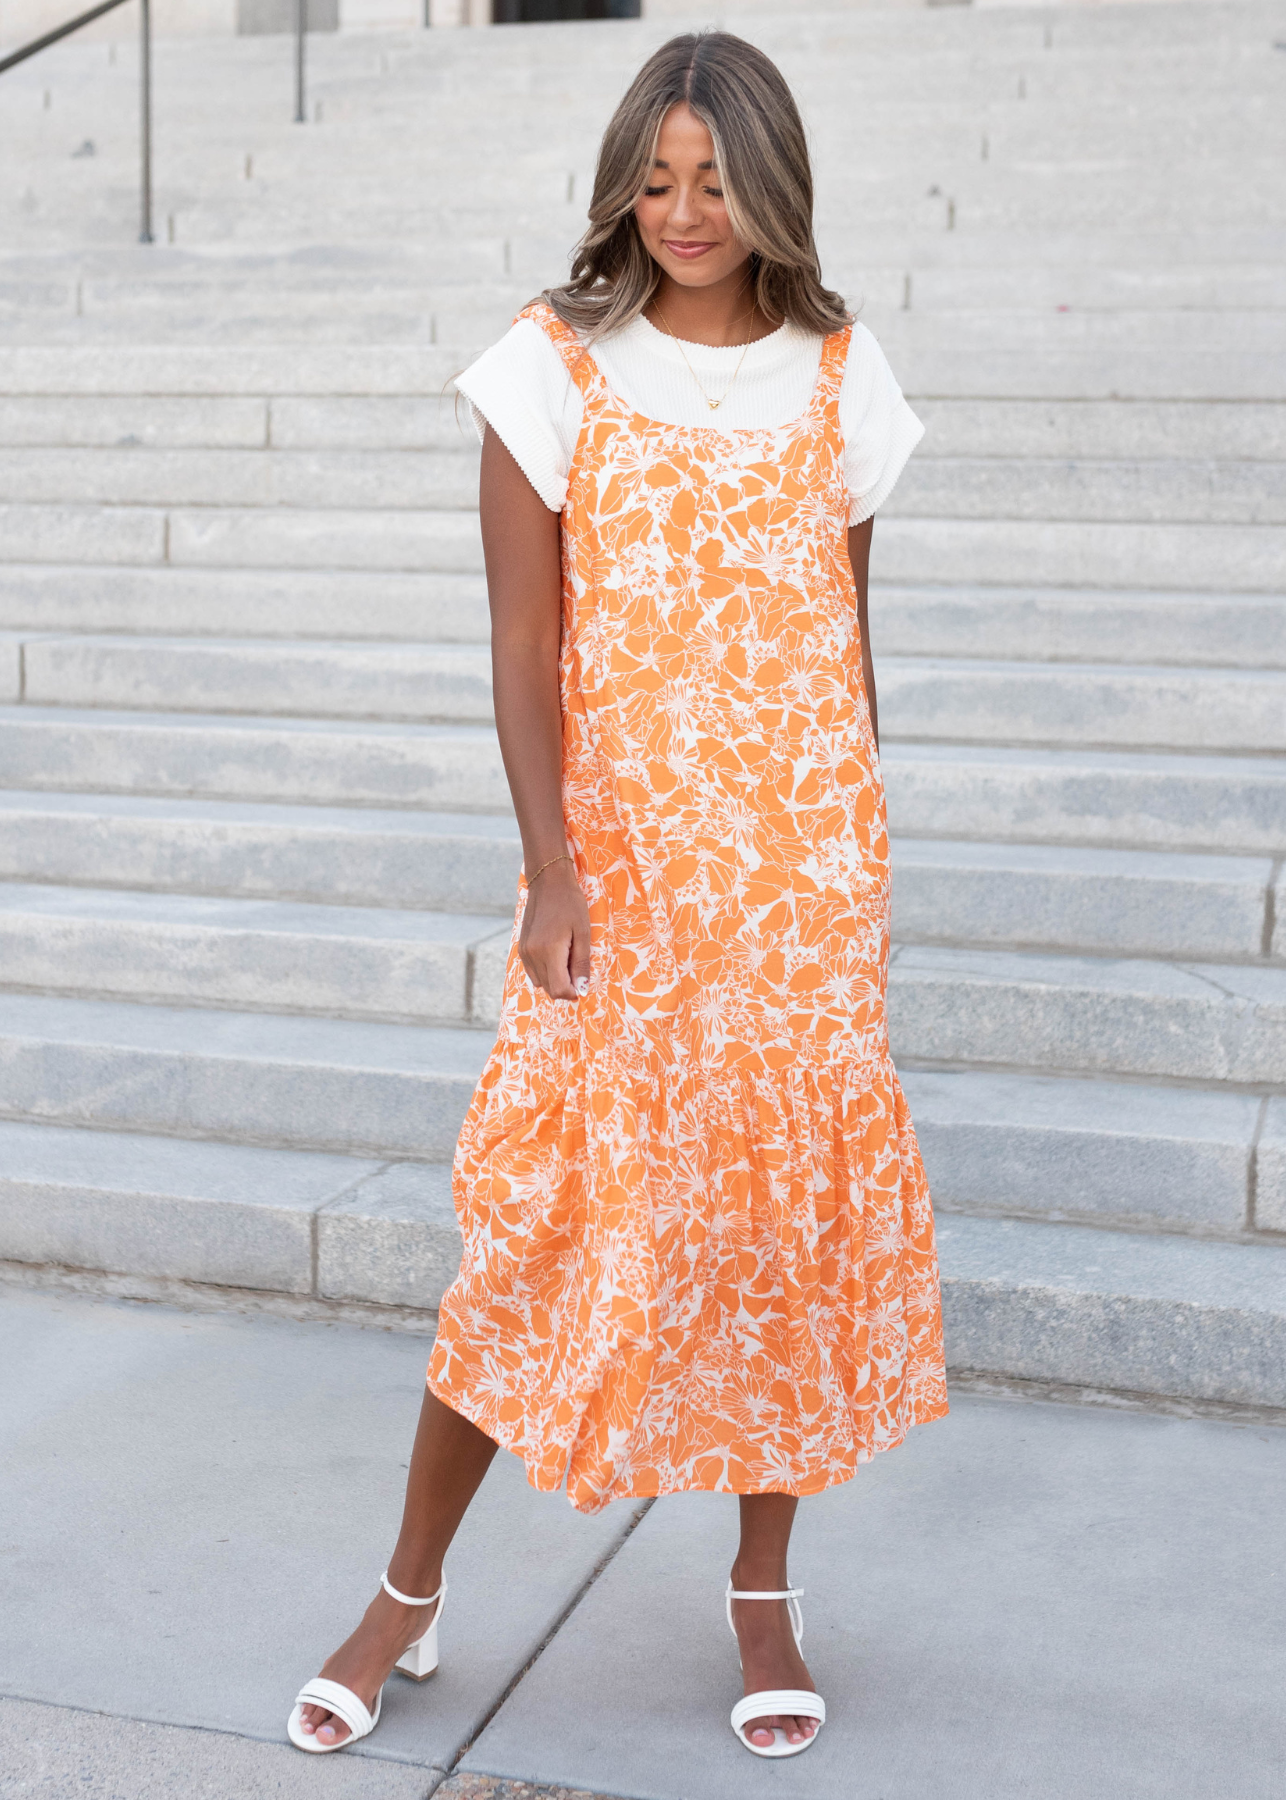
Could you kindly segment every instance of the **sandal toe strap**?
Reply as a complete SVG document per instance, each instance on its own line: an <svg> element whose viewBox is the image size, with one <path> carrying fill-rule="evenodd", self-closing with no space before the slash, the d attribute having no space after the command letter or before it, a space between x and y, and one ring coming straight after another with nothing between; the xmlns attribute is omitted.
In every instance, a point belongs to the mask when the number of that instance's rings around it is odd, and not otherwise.
<svg viewBox="0 0 1286 1800"><path fill-rule="evenodd" d="M323 1677L317 1677L308 1683L300 1692L296 1700L296 1706L311 1705L320 1706L340 1719L350 1730L352 1741L370 1734L374 1728L375 1719L360 1698L344 1685Z"/></svg>
<svg viewBox="0 0 1286 1800"><path fill-rule="evenodd" d="M819 1725L824 1724L826 1717L825 1703L816 1692L801 1690L765 1690L747 1695L733 1707L730 1715L733 1729L740 1734L743 1728L750 1720L761 1717L785 1716L801 1716L816 1719Z"/></svg>

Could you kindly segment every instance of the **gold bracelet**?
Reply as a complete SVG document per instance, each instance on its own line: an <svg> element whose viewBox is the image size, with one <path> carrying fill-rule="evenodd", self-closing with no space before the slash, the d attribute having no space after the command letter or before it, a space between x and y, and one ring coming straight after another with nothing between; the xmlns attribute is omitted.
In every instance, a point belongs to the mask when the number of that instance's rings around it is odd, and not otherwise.
<svg viewBox="0 0 1286 1800"><path fill-rule="evenodd" d="M527 880L526 884L529 889L537 877L546 869L554 863L563 860L574 862L574 860L567 852L550 859L539 867Z"/></svg>

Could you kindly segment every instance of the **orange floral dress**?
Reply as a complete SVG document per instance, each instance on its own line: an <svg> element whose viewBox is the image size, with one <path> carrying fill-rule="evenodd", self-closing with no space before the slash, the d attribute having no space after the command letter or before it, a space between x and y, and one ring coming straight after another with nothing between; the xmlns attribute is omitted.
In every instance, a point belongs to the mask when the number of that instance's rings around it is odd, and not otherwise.
<svg viewBox="0 0 1286 1800"><path fill-rule="evenodd" d="M516 949L526 891L521 882L497 1043L476 1090L455 1153L454 1192L464 1240L461 1273L443 1300L427 1381L440 1398L525 1461L530 1481L591 1513L615 1498L691 1489L808 1494L853 1476L856 1465L947 1410L930 1194L888 1044L889 854L882 783L862 680L838 405L849 332L826 339L811 405L791 425L727 432L650 421L614 395L575 334L543 304L527 309L557 346L585 401L562 522L564 820L593 927L591 990L579 1004L555 1003L530 986Z"/></svg>

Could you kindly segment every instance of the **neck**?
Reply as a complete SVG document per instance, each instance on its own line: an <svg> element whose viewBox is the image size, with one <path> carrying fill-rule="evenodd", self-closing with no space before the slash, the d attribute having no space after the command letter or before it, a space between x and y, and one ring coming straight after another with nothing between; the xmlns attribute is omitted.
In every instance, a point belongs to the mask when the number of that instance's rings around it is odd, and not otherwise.
<svg viewBox="0 0 1286 1800"><path fill-rule="evenodd" d="M645 310L652 323L690 342L719 346L743 344L769 334L776 326L755 307L753 282L748 265L743 265L722 281L703 287L683 286L664 273L654 297Z"/></svg>

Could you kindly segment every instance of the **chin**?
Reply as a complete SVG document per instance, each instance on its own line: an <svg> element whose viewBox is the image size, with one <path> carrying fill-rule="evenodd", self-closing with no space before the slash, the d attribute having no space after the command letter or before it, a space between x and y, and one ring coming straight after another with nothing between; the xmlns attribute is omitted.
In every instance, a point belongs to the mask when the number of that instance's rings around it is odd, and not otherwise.
<svg viewBox="0 0 1286 1800"><path fill-rule="evenodd" d="M728 271L718 266L713 267L704 260L697 264L681 263L676 267L656 259L661 267L677 284L696 287L713 284L722 279Z"/></svg>

